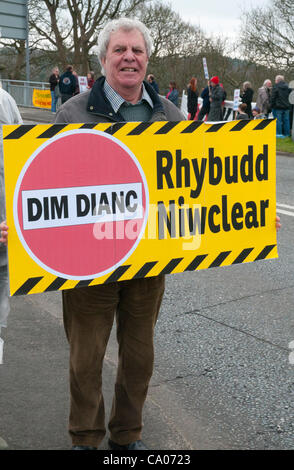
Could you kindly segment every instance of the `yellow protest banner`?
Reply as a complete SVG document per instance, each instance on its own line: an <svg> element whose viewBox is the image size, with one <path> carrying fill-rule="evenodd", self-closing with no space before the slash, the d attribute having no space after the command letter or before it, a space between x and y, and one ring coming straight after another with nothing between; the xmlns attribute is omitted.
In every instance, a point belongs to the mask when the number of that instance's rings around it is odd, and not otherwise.
<svg viewBox="0 0 294 470"><path fill-rule="evenodd" d="M276 210L276 177L275 120L261 120L208 123L194 121L141 123L68 124L4 126L4 156L9 243L8 250L11 295L29 294L143 277L224 266L277 257L275 220Z"/></svg>
<svg viewBox="0 0 294 470"><path fill-rule="evenodd" d="M33 101L33 106L43 108L51 109L51 95L50 90L34 89L33 92L32 103Z"/></svg>

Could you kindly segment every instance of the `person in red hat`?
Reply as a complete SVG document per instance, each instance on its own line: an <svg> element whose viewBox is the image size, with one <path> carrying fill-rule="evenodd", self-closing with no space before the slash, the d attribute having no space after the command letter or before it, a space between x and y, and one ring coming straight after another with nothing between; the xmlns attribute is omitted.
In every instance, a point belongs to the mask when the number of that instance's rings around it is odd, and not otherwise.
<svg viewBox="0 0 294 470"><path fill-rule="evenodd" d="M208 121L222 121L223 119L222 103L224 99L224 91L219 82L219 78L218 76L214 76L210 79L209 83L210 101L210 110L208 116Z"/></svg>

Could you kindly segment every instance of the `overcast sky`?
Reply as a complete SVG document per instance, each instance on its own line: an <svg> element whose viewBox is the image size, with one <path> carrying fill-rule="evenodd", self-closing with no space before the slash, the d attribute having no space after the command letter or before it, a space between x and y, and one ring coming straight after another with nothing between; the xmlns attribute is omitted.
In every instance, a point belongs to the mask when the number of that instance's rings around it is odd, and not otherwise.
<svg viewBox="0 0 294 470"><path fill-rule="evenodd" d="M259 6L270 4L270 0L247 0L249 1L239 0L168 0L172 7L183 19L201 27L208 34L213 33L220 34L231 37L237 37L240 24L240 17L245 6L247 11L252 5Z"/></svg>

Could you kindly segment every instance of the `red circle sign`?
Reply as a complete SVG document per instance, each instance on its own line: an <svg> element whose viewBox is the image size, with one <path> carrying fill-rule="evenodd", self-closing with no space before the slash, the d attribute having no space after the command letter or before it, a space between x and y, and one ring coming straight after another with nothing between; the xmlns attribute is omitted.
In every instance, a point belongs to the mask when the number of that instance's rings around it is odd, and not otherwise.
<svg viewBox="0 0 294 470"><path fill-rule="evenodd" d="M136 248L144 232L148 215L148 188L145 176L137 159L125 145L114 137L96 130L79 129L62 133L43 144L34 152L26 163L18 179L14 199L14 213L17 231L23 245L32 258L47 271L67 279L87 279L101 276L111 271L124 262Z"/></svg>

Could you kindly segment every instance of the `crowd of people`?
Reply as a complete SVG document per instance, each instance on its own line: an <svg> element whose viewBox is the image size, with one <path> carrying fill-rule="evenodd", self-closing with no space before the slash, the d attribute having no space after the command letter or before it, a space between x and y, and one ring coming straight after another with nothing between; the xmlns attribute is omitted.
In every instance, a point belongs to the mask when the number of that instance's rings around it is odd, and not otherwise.
<svg viewBox="0 0 294 470"><path fill-rule="evenodd" d="M234 112L234 119L258 119L267 118L272 114L277 121L277 137L286 137L290 135L292 125L290 117L291 106L289 102L289 95L291 90L282 75L277 75L275 79L275 84L273 87L270 79L266 79L261 87L257 90L256 102L253 109L252 106L254 91L250 82L246 81L242 84L242 88L240 94L240 103L236 112ZM198 89L196 76L191 78L187 87L187 103L188 119L193 120L197 120L218 121L227 120L233 110L225 107L225 102L227 94L218 76L214 76L209 79L206 87L202 88L201 93ZM80 92L79 88L78 75L74 70L72 65L68 65L62 75L59 75L59 71L58 67L53 68L52 73L49 78L51 97L51 111L55 114L59 96L61 99L61 104L65 103L68 99ZM175 80L171 80L169 84L169 88L165 95L166 98L178 107L179 105L179 91ZM159 95L159 86L152 73L147 75L146 80ZM94 76L94 72L87 73L87 88L92 88L95 82ZM202 100L202 106L199 105L199 96Z"/></svg>
<svg viewBox="0 0 294 470"><path fill-rule="evenodd" d="M274 87L270 79L266 79L261 87L258 89L256 101L254 108L252 106L254 91L249 80L243 83L240 95L240 103L234 119L259 119L268 118L271 112L277 123L277 137L290 137L291 125L290 115L291 105L289 101L289 95L291 90L282 75L276 75ZM200 107L198 101L199 93L197 89L197 79L192 77L187 88L187 101L188 119L195 120L199 120L218 121L227 120L229 115L232 111L231 107L225 112L224 104L226 97L226 93L222 84L221 84L218 76L215 76L208 80L208 85L202 89L200 96L202 99L202 106Z"/></svg>
<svg viewBox="0 0 294 470"><path fill-rule="evenodd" d="M67 65L65 71L60 75L58 67L54 67L50 76L49 79L51 98L51 110L55 115L57 107L58 99L61 98L61 104L65 103L69 99L75 95L80 93L80 89L78 75L74 69L72 65ZM93 87L95 80L93 71L87 72L87 89L91 89Z"/></svg>

